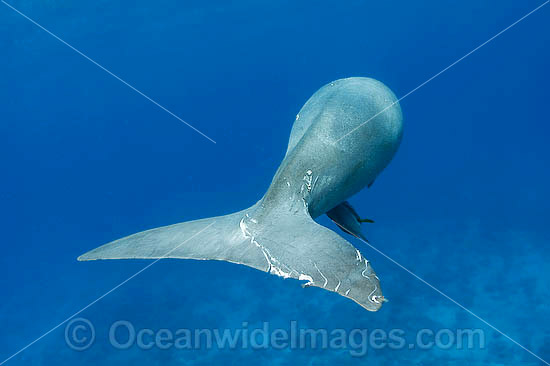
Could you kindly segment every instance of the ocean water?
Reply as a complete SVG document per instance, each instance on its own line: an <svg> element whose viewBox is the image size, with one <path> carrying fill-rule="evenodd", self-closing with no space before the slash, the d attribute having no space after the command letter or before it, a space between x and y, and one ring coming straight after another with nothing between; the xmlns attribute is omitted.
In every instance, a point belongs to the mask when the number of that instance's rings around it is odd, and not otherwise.
<svg viewBox="0 0 550 366"><path fill-rule="evenodd" d="M162 260L117 287L152 261L76 262L77 256L108 241L149 228L237 211L256 202L264 193L284 155L294 116L312 93L329 81L350 76L367 76L385 82L400 98L540 5L543 0L510 1L232 1L8 1L0 3L0 156L2 167L0 198L2 253L0 257L0 364L5 365L409 365L543 365L550 360L550 228L547 221L550 204L548 89L550 82L550 5L546 5L401 101L405 127L401 149L373 186L349 200L361 214L377 221L366 228L371 244L435 288L430 287L381 254L342 232L373 263L389 302L374 314L335 294L230 263ZM293 328L325 331L333 340L340 329L346 336L341 343L276 346L259 342L278 328L288 335ZM208 140L10 8L21 12L216 141ZM258 335L234 346L208 343L207 333L215 330ZM162 340L201 329L205 331L189 345ZM467 346L458 343L460 329L475 332L477 341ZM402 334L404 342L367 339L374 333L378 337ZM338 231L325 217L318 221ZM68 318L93 303L77 315L80 324Z"/></svg>

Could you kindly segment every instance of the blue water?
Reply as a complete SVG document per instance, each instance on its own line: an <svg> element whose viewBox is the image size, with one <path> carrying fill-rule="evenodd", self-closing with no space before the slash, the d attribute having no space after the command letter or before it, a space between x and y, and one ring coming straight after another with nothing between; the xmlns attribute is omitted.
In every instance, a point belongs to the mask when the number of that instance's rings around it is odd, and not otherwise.
<svg viewBox="0 0 550 366"><path fill-rule="evenodd" d="M294 117L309 96L327 82L347 76L376 77L402 96L539 5L542 1L295 1L133 1L12 1L8 3L217 141L215 145L0 2L0 156L2 168L0 199L2 254L0 258L0 363L150 263L146 261L77 262L75 257L103 243L148 228L232 212L249 206L262 196L283 156ZM550 199L548 92L550 55L549 8L548 4L401 102L406 130L398 155L371 188L350 199L359 212L377 222L367 227L367 236L377 248L540 357L550 362L550 229L548 222ZM341 296L229 263L162 260L77 315L93 323L97 336L89 350L75 351L65 343L65 323L5 363L9 365L337 365L360 364L391 365L544 365L540 360L358 240L345 236L369 258L381 280L388 301L379 312L370 313ZM410 341L421 329L480 329L486 338L484 347L371 348L362 356L352 355L352 347L262 349L209 347L194 349L115 349L109 342L109 327L118 320L130 321L136 329L256 329L268 321L271 328L289 329L293 320L303 329L402 329ZM337 230L326 218L319 221Z"/></svg>

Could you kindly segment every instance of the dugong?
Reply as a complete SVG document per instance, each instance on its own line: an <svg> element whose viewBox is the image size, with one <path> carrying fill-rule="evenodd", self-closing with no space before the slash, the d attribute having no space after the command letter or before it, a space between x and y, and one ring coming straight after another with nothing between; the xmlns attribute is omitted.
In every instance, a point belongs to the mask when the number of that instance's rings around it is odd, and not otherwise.
<svg viewBox="0 0 550 366"><path fill-rule="evenodd" d="M286 154L264 196L251 207L236 213L166 226L134 234L99 247L79 257L81 261L104 259L148 259L171 258L203 260L221 260L244 265L285 278L301 280L304 287L315 286L337 293L354 301L369 311L378 311L384 301L379 280L370 263L361 252L338 234L316 223L313 219L330 211L329 215L344 231L363 238L359 228L361 220L346 200L366 186L372 184L381 171L388 165L399 147L402 136L402 114L397 98L383 83L370 78L354 77L334 81L322 87L309 99L299 112L293 125Z"/></svg>

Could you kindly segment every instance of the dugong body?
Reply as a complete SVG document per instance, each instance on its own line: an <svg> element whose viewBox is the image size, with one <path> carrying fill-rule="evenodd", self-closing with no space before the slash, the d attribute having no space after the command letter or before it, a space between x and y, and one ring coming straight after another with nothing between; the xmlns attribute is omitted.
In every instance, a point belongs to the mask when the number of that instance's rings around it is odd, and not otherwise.
<svg viewBox="0 0 550 366"><path fill-rule="evenodd" d="M320 287L352 299L367 310L376 311L382 306L383 298L379 280L370 263L358 249L334 232L316 223L313 219L342 204L350 197L375 180L377 176L389 163L399 147L402 135L402 114L395 95L382 83L368 78L346 78L329 83L316 92L301 109L293 126L286 154L263 198L252 207L234 214L182 223L141 232L112 242L82 255L79 260L149 258L214 259L242 264L283 277L307 281L304 285ZM353 234L358 228L347 227L344 219L339 226ZM346 210L339 210L345 215Z"/></svg>

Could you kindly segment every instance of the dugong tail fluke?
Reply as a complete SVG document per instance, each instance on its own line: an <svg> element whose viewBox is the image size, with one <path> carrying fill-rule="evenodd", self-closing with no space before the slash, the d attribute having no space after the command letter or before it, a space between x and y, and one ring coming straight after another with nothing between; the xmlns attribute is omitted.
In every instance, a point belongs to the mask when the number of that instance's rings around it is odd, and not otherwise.
<svg viewBox="0 0 550 366"><path fill-rule="evenodd" d="M382 295L378 279L367 260L348 242L332 231L318 224L308 215L303 212L287 213L276 216L280 219L261 221L253 218L253 212L258 210L258 204L249 209L228 215L182 223L141 232L115 241L93 250L77 258L82 261L101 259L148 259L169 258L207 260L221 260L245 265L286 278L292 278L305 281L303 285L320 287L361 302L368 301L364 296L371 296L374 302L370 310L375 310L380 306L376 302ZM364 290L352 289L354 281L359 281L366 280Z"/></svg>
<svg viewBox="0 0 550 366"><path fill-rule="evenodd" d="M401 110L393 93L380 82L366 78L350 78L335 81L318 90L302 108L293 127L286 155L267 192L257 204L245 210L227 215L182 223L141 232L112 242L91 251L77 258L82 261L102 259L148 259L171 258L206 260L221 260L245 265L286 278L301 280L304 285L320 287L351 299L370 311L377 311L384 301L379 281L370 263L359 250L334 232L316 223L314 218L330 211L329 215L344 231L363 238L359 228L360 218L345 200L373 181L384 167L388 164L399 146L402 133Z"/></svg>

